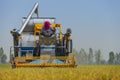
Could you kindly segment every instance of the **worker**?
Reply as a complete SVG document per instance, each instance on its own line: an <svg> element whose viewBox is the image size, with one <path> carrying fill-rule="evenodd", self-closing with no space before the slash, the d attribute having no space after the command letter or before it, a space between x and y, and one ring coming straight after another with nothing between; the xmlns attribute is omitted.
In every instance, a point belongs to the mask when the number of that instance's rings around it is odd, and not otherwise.
<svg viewBox="0 0 120 80"><path fill-rule="evenodd" d="M44 24L43 28L42 29L41 34L45 36L45 37L49 37L53 35L55 31L50 25L50 22L49 21L45 21Z"/></svg>

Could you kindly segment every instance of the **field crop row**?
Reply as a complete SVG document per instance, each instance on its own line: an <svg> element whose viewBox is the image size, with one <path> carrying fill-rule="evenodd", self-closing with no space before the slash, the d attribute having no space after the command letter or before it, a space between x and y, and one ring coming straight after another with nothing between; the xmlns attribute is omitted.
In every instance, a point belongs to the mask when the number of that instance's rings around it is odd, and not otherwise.
<svg viewBox="0 0 120 80"><path fill-rule="evenodd" d="M4 67L6 66L0 67L0 80L120 80L120 66L111 66L105 65L107 66L79 66L75 68L52 68L54 67L50 68L24 68L12 69L9 67Z"/></svg>

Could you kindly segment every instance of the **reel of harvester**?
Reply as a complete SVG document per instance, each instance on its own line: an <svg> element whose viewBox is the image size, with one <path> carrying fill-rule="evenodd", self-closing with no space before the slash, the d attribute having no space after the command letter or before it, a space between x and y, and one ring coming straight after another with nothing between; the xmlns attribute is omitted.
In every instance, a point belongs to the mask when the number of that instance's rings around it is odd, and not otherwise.
<svg viewBox="0 0 120 80"><path fill-rule="evenodd" d="M51 17L38 17L38 3L36 3L30 14L29 14L27 18L25 16L23 19L23 24L20 30L15 30L14 28L11 32L11 33L13 36L13 40L14 44L13 49L15 50L11 50L13 48L10 48L11 57L10 58L12 67L14 68L17 67L75 67L76 65L75 56L70 54L73 52L72 51L72 40L70 36L71 36L71 29L67 29L66 33L64 34L63 35L62 28L61 24L59 24L55 23L55 18ZM45 24L44 24L46 21L50 23L51 29L50 29L52 34L49 36L45 36L43 29L44 29ZM32 16L35 12L37 15L37 17L32 17ZM12 55L12 51L14 51L13 53Z"/></svg>

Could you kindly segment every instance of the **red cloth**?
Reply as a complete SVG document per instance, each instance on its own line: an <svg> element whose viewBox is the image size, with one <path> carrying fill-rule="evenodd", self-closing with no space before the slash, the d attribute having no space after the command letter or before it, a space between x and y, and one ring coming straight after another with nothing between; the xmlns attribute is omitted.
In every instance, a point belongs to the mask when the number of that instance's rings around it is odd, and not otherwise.
<svg viewBox="0 0 120 80"><path fill-rule="evenodd" d="M50 29L50 22L49 21L45 21L44 25L45 29L46 30Z"/></svg>

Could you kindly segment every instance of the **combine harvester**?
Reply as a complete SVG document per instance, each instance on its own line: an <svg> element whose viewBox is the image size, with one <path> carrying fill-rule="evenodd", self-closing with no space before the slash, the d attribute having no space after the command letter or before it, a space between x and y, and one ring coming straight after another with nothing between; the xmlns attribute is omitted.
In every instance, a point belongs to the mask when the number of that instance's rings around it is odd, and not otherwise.
<svg viewBox="0 0 120 80"><path fill-rule="evenodd" d="M55 20L56 20L55 18L51 17L38 17L38 3L36 3L34 7L28 16L23 18L23 23L22 27L18 30L14 29L11 31L11 33L13 37L13 48L11 46L10 51L10 57L12 68L25 67L75 67L76 65L75 56L70 54L71 52L72 54L72 40L70 37L71 33L71 29L67 29L66 33L64 35L62 32L62 28L61 24L57 24ZM42 31L45 21L49 21L51 26L53 30L54 28L54 34L47 36L47 37L40 33L42 33ZM13 53L12 54L12 49L13 49ZM36 17L32 17L35 16L36 13Z"/></svg>

